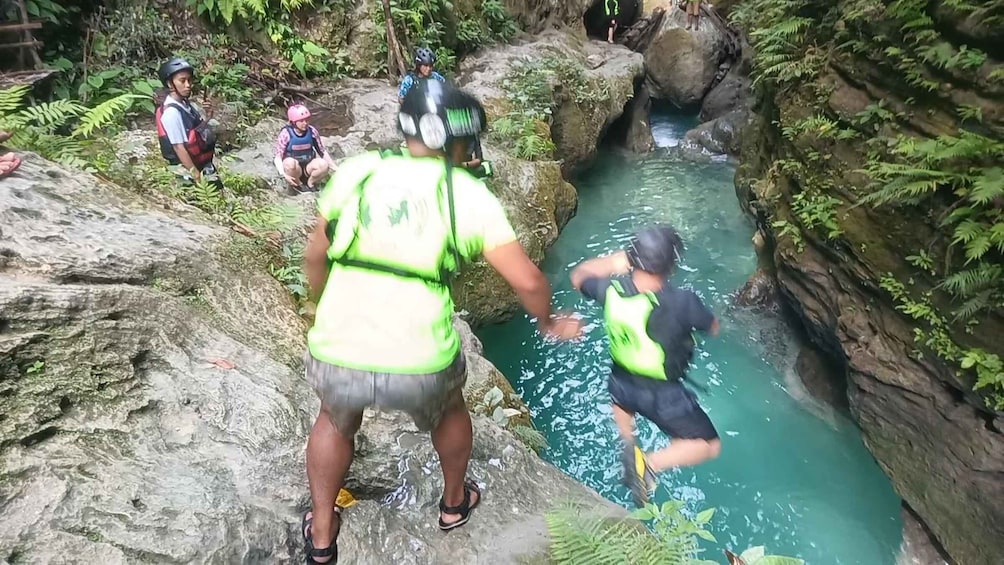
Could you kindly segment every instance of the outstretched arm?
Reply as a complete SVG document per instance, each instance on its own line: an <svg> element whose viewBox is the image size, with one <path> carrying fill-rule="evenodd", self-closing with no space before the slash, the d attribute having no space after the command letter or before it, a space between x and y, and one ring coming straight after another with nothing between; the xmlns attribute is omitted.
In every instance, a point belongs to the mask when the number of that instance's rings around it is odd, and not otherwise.
<svg viewBox="0 0 1004 565"><path fill-rule="evenodd" d="M525 309L537 319L538 329L543 334L562 339L572 339L580 334L582 325L580 320L567 315L552 316L551 304L552 290L545 276L527 255L520 243L515 240L484 252L484 258L506 281L514 290Z"/></svg>
<svg viewBox="0 0 1004 565"><path fill-rule="evenodd" d="M581 287L584 281L590 278L602 278L620 274L624 274L630 271L630 264L625 251L619 251L610 255L599 257L585 261L574 268L570 276L573 287L577 290L581 290Z"/></svg>

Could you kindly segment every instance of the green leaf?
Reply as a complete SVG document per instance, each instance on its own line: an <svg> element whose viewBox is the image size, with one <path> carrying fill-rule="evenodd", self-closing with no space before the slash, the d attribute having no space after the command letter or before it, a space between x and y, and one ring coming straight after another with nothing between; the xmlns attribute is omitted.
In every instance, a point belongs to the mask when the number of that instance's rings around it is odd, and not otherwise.
<svg viewBox="0 0 1004 565"><path fill-rule="evenodd" d="M154 88L146 81L133 81L133 89L140 94L150 96L154 96Z"/></svg>
<svg viewBox="0 0 1004 565"><path fill-rule="evenodd" d="M653 512L647 507L641 508L635 510L631 513L631 517L641 521L645 521L652 520L655 516Z"/></svg>
<svg viewBox="0 0 1004 565"><path fill-rule="evenodd" d="M755 565L804 565L804 561L800 559L796 558L781 556L770 555L764 557L755 563Z"/></svg>
<svg viewBox="0 0 1004 565"><path fill-rule="evenodd" d="M698 529L695 533L697 536L705 540L715 543L717 543L716 539L711 533L706 530L702 529Z"/></svg>
<svg viewBox="0 0 1004 565"><path fill-rule="evenodd" d="M86 81L92 88L96 90L101 88L104 83L104 79L99 75L90 75Z"/></svg>
<svg viewBox="0 0 1004 565"><path fill-rule="evenodd" d="M298 51L292 56L291 61L293 65L301 74L305 74L305 69L306 61L304 53L302 51Z"/></svg>
<svg viewBox="0 0 1004 565"><path fill-rule="evenodd" d="M752 565L756 563L765 556L765 546L755 546L747 549L741 553L740 558L748 564L746 565Z"/></svg>
<svg viewBox="0 0 1004 565"><path fill-rule="evenodd" d="M715 512L715 508L709 508L697 514L695 521L697 524L701 525L705 524L709 522L713 516Z"/></svg>

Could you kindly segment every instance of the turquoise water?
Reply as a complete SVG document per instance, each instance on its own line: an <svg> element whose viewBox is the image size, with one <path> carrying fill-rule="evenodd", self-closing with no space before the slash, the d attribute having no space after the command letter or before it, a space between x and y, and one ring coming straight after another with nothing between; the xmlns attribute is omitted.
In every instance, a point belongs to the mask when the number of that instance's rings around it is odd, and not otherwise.
<svg viewBox="0 0 1004 565"><path fill-rule="evenodd" d="M679 161L659 152L642 159L602 151L593 168L576 181L580 197L578 210L543 263L560 307L581 311L588 322L586 339L574 344L541 344L526 316L479 330L488 357L504 372L532 410L535 422L551 445L542 455L565 472L624 506L630 506L628 490L620 484L617 442L606 386L608 360L599 311L570 289L569 269L581 260L622 247L632 230L655 221L668 222L677 227L687 244L683 263L673 282L694 289L722 320L720 337L706 340L695 360L691 376L710 389L699 398L722 436L723 450L719 460L663 474L656 499L676 498L690 502L690 509L718 508L711 527L719 543L705 543L705 557L725 563L721 548L740 550L762 544L771 552L801 557L813 565L846 564L876 565L893 564L901 542L900 501L847 417L807 400L790 368L796 350L779 320L730 307L730 293L742 285L757 266L750 242L754 229L740 210L732 185L733 167L723 162L700 164ZM653 131L659 145L672 145L691 124L678 118L653 116ZM639 436L644 449L665 445L666 440L650 422L639 420Z"/></svg>

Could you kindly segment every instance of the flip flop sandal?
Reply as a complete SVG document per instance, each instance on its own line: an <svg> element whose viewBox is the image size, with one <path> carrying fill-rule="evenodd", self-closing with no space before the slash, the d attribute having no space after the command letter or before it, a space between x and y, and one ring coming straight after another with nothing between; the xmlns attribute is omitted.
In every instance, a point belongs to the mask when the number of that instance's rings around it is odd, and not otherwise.
<svg viewBox="0 0 1004 565"><path fill-rule="evenodd" d="M308 511L304 513L301 524L301 531L303 535L306 551L306 565L325 565L337 563L338 557L338 552L337 539L333 541L329 547L323 548L315 548L313 544L312 533L312 513ZM341 508L336 506L335 509L335 514L340 523L341 517ZM329 561L319 562L313 558L323 558L330 557ZM308 518L309 513L311 516Z"/></svg>
<svg viewBox="0 0 1004 565"><path fill-rule="evenodd" d="M453 522L445 522L440 515L438 523L441 530L447 532L462 526L469 521L471 512L480 505L483 495L476 482L471 479L466 479L464 486L464 500L460 505L451 507L445 504L445 499L441 498L439 505L439 509L442 513L451 514L459 514L461 518ZM477 493L479 498L471 505L471 492Z"/></svg>
<svg viewBox="0 0 1004 565"><path fill-rule="evenodd" d="M21 159L15 155L13 159L9 161L5 161L5 163L11 163L10 168L6 171L0 174L0 179L4 178L10 175L16 171L19 167L21 163Z"/></svg>

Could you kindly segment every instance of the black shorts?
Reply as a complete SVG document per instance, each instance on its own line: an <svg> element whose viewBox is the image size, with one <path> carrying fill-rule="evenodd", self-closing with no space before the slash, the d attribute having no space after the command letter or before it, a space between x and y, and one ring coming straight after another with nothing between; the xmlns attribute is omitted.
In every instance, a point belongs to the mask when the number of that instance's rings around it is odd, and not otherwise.
<svg viewBox="0 0 1004 565"><path fill-rule="evenodd" d="M640 415L650 420L658 426L660 430L671 438L712 440L720 438L710 419L700 406L694 393L677 380L665 381L621 373L615 370L611 375L608 386L613 402L626 411Z"/></svg>

